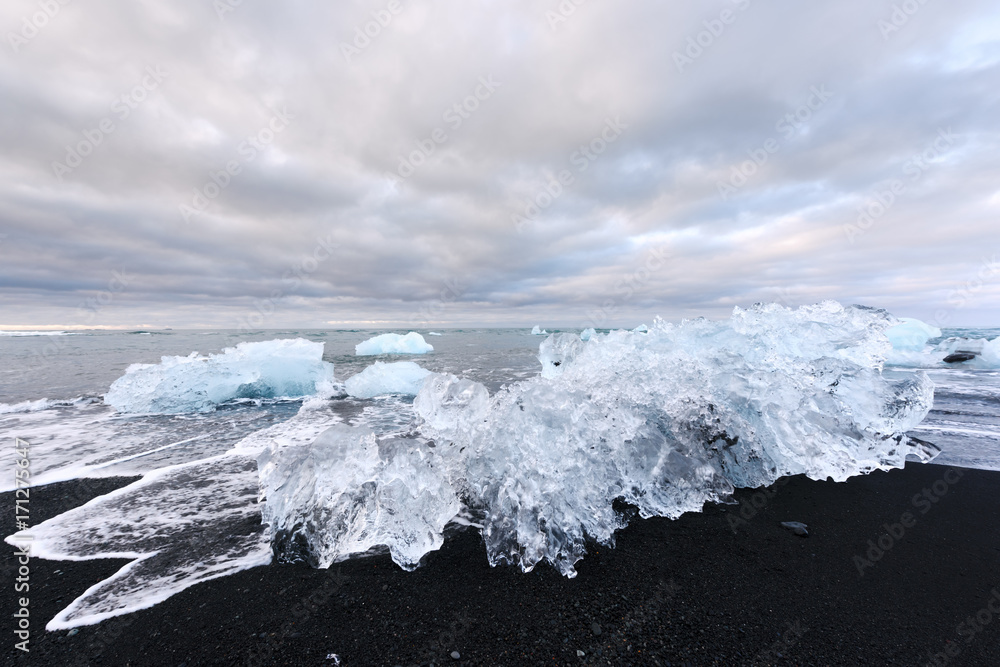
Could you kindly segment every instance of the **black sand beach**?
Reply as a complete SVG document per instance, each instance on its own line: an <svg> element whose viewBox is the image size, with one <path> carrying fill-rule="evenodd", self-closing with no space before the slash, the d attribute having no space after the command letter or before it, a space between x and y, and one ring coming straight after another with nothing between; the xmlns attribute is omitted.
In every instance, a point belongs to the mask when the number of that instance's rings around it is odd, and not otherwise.
<svg viewBox="0 0 1000 667"><path fill-rule="evenodd" d="M386 555L346 562L327 570L271 565L198 585L148 610L69 632L46 633L43 625L76 596L123 565L124 561L59 562L31 561L31 652L27 655L13 649L14 549L5 544L3 614L10 626L3 664L18 665L377 665L447 664L466 665L1000 665L1000 612L1000 571L1000 473L911 464L904 470L859 477L842 484L795 478L766 490L737 492L740 505L712 506L677 520L636 520L620 534L615 549L597 548L578 565L579 576L568 580L546 566L526 575L511 567L489 568L479 536L471 530L452 538L415 573L403 572ZM31 490L31 517L36 523L87 500L71 481ZM3 494L3 535L12 533L13 494ZM778 523L797 520L809 524L809 537L798 537ZM92 492L107 492L128 479L88 481Z"/></svg>

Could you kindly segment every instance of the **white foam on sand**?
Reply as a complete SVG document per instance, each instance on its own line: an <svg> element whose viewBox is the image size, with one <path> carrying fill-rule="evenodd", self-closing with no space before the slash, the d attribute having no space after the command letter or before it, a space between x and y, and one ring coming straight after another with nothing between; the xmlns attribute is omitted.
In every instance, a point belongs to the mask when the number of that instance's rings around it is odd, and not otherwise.
<svg viewBox="0 0 1000 667"><path fill-rule="evenodd" d="M32 536L32 556L55 560L86 560L104 558L135 559L110 577L87 589L45 626L52 631L87 625L154 605L195 584L271 562L270 534L260 521L256 456L268 446L294 447L313 442L319 434L342 420L330 410L302 410L290 420L251 433L224 454L149 471L138 481L5 539L13 545L26 535Z"/></svg>
<svg viewBox="0 0 1000 667"><path fill-rule="evenodd" d="M256 466L252 458L236 455L226 455L153 471L136 482L7 538L11 544L30 534L32 556L55 560L85 560L101 558L136 558L111 577L91 587L47 623L46 630L58 630L96 623L110 617L147 608L197 583L271 562L270 536L258 522Z"/></svg>

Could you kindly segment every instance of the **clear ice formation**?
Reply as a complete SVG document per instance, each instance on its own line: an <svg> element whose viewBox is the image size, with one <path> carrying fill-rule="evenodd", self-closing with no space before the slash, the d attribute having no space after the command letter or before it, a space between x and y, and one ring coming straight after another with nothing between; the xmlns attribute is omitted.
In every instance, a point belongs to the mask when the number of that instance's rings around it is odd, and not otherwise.
<svg viewBox="0 0 1000 667"><path fill-rule="evenodd" d="M489 394L484 385L450 375L430 374L413 402L419 421L407 437L380 438L367 429L336 425L310 445L271 445L258 459L264 520L270 525L277 556L321 566L379 547L387 547L398 565L412 570L424 554L442 545L444 528L451 521L474 523L482 532L490 564L515 563L527 572L544 560L571 578L590 541L609 546L627 519L613 507L614 500L626 500L644 517L671 517L701 509L706 502L728 500L734 487L758 487L792 474L839 481L869 471L903 466L908 455L925 462L937 453L933 446L904 436L929 413L934 385L922 371L895 381L882 376L882 366L892 347L884 331L899 322L883 311L826 302L793 310L774 304L735 310L729 321L690 320L674 326L657 319L645 334L619 330L582 340L577 334L553 334L540 344L541 375Z"/></svg>
<svg viewBox="0 0 1000 667"><path fill-rule="evenodd" d="M886 329L886 334L895 350L906 351L922 351L930 339L941 337L942 333L940 329L913 318L898 318L901 323Z"/></svg>
<svg viewBox="0 0 1000 667"><path fill-rule="evenodd" d="M371 398L388 394L416 395L421 389L426 377L432 373L413 362L405 362L385 363L377 361L349 379L345 383L345 387L348 394L356 398Z"/></svg>
<svg viewBox="0 0 1000 667"><path fill-rule="evenodd" d="M952 364L950 356L967 352L973 358L960 362L962 367L985 370L1000 368L1000 337L993 339L947 338L931 348L919 351L894 350L888 360L892 365L922 368L929 368Z"/></svg>
<svg viewBox="0 0 1000 667"><path fill-rule="evenodd" d="M434 351L433 346L427 343L419 333L411 331L405 335L392 333L382 334L371 338L355 346L355 355L360 356L387 354L422 354Z"/></svg>
<svg viewBox="0 0 1000 667"><path fill-rule="evenodd" d="M590 340L594 336L596 335L596 330L593 328L586 328L581 332L580 336L581 340L586 341Z"/></svg>
<svg viewBox="0 0 1000 667"><path fill-rule="evenodd" d="M547 332L539 327L540 326L536 325L532 328L531 333L533 335L547 335Z"/></svg>
<svg viewBox="0 0 1000 667"><path fill-rule="evenodd" d="M442 546L445 525L461 512L457 489L436 468L441 462L427 441L399 438L378 440L370 428L334 425L310 444L287 447L272 445L258 457L261 494L268 499L262 510L264 522L269 524L275 550L287 560L306 560L316 567L327 567L337 561L387 545L394 561L408 571L416 568L423 555Z"/></svg>
<svg viewBox="0 0 1000 667"><path fill-rule="evenodd" d="M211 411L219 404L238 398L270 398L311 396L321 386L333 384L333 364L322 361L323 344L302 339L239 343L235 348L226 348L222 353L202 356L195 351L188 356L163 356L159 364L134 364L128 367L125 374L114 382L105 396L105 403L124 413L155 413L162 414Z"/></svg>
<svg viewBox="0 0 1000 667"><path fill-rule="evenodd" d="M887 365L923 368L932 368L955 363L961 363L963 367L978 369L1000 369L1000 337L993 339L948 338L933 346L928 345L929 340L943 336L941 330L918 320L910 318L899 318L900 323L887 329L886 334L893 347L887 358ZM960 355L957 361L953 355Z"/></svg>

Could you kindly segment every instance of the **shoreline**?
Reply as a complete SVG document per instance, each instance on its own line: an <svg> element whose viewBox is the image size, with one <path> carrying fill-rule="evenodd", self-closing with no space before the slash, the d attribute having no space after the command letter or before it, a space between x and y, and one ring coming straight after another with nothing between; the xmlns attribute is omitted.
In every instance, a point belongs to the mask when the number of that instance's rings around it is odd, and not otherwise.
<svg viewBox="0 0 1000 667"><path fill-rule="evenodd" d="M452 537L415 572L405 573L385 555L344 561L327 570L271 564L193 586L152 608L67 632L44 632L44 624L85 589L117 571L127 560L63 561L31 560L31 654L14 650L15 635L9 634L5 664L58 665L335 665L369 665L458 664L462 665L775 664L928 664L937 653L939 664L993 664L1000 652L1000 609L1000 472L911 463L902 470L874 473L839 483L793 477L766 488L737 490L738 505L712 505L676 519L636 519L618 534L615 549L597 546L577 565L578 577L569 580L543 564L527 575L510 566L489 567L480 536L470 529ZM32 524L131 482L132 477L63 482L31 489ZM2 612L9 620L14 612L13 574L7 574ZM784 520L807 523L810 535L802 538L778 525ZM7 544L2 565L16 563L15 549ZM4 536L12 532L13 512L3 513ZM13 508L13 492L1 501Z"/></svg>

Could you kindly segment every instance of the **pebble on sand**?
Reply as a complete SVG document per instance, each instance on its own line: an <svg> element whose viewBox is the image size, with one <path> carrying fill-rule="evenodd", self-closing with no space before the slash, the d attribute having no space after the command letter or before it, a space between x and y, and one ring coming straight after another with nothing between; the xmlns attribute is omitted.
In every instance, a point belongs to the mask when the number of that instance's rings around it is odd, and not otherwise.
<svg viewBox="0 0 1000 667"><path fill-rule="evenodd" d="M804 537L808 537L808 531L807 526L803 523L795 521L789 522L781 522L781 526L793 532L797 535Z"/></svg>

